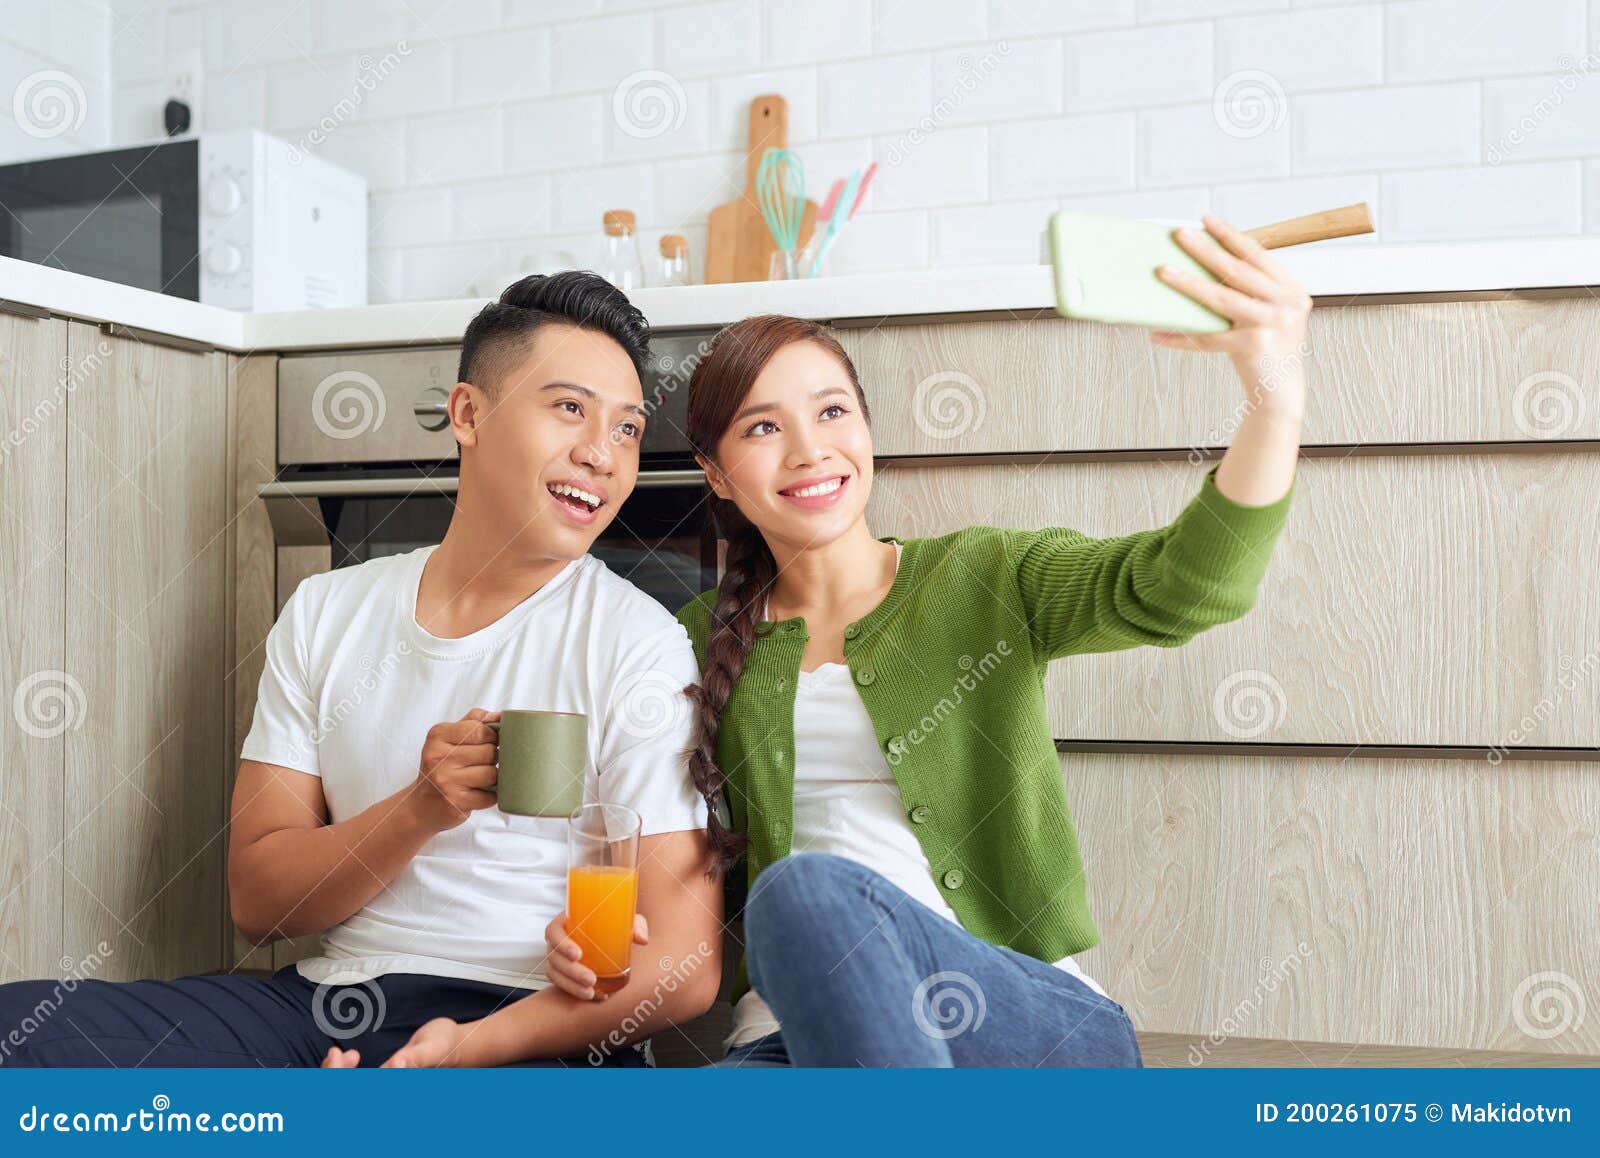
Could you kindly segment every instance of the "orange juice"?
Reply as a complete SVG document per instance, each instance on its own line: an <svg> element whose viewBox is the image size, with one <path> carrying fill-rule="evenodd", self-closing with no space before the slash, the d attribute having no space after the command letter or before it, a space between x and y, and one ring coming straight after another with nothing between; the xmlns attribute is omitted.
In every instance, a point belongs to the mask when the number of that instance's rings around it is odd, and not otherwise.
<svg viewBox="0 0 1600 1158"><path fill-rule="evenodd" d="M573 866L568 871L568 932L582 949L581 962L597 974L596 994L613 992L623 987L628 979L637 891L637 874L634 868L610 866Z"/></svg>

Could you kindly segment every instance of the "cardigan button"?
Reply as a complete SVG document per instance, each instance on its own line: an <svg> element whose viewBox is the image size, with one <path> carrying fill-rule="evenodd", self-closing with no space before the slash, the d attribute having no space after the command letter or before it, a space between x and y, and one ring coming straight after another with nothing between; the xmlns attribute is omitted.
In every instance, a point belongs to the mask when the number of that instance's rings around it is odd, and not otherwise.
<svg viewBox="0 0 1600 1158"><path fill-rule="evenodd" d="M868 686L875 682L876 674L874 670L870 667L859 670L856 674L856 680L859 685L864 686Z"/></svg>
<svg viewBox="0 0 1600 1158"><path fill-rule="evenodd" d="M964 882L964 876L961 870L952 868L943 875L943 883L946 888L953 890L959 889Z"/></svg>
<svg viewBox="0 0 1600 1158"><path fill-rule="evenodd" d="M856 638L860 630L857 624L852 623L845 628L844 633L845 638L850 639Z"/></svg>
<svg viewBox="0 0 1600 1158"><path fill-rule="evenodd" d="M929 807L925 805L918 805L910 811L909 817L912 823L920 825L926 823L931 816L931 811Z"/></svg>

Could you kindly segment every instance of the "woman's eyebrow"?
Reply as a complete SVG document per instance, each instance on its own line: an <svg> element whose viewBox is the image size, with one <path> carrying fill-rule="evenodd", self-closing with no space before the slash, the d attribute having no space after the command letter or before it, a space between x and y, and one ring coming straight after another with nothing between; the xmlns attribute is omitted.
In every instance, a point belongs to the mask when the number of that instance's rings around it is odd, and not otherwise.
<svg viewBox="0 0 1600 1158"><path fill-rule="evenodd" d="M747 407L740 411L731 421L737 422L752 415L773 411L779 409L779 403L766 403ZM809 397L813 400L835 394L844 394L848 393L844 388L835 385L824 387L813 392Z"/></svg>

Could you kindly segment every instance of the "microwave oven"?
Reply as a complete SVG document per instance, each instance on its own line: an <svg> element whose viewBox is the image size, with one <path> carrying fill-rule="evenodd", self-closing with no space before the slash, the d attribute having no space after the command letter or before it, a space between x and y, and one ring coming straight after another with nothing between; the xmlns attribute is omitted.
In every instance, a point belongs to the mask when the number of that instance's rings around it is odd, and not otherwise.
<svg viewBox="0 0 1600 1158"><path fill-rule="evenodd" d="M229 130L164 140L151 144L0 165L0 254L202 303L251 312L366 305L367 298L367 187L364 178L256 130Z"/></svg>

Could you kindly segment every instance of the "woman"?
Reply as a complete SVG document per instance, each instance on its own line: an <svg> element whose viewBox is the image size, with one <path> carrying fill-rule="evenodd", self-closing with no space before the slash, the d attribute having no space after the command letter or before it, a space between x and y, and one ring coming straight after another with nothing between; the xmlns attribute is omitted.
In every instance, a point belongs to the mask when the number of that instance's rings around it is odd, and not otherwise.
<svg viewBox="0 0 1600 1158"><path fill-rule="evenodd" d="M1160 529L1096 541L1062 527L1022 533L979 526L932 539L875 539L864 517L874 471L866 401L848 357L822 325L788 317L754 317L723 330L691 381L687 421L728 547L722 584L679 612L703 666L692 774L716 812L709 834L724 871L744 855L751 888L745 916L749 989L739 997L725 1064L866 1065L1140 1065L1140 1054L1127 1013L1074 965L1072 955L1098 942L1042 692L1047 661L1074 654L1177 644L1249 610L1290 501L1305 395L1300 363L1310 299L1251 238L1210 217L1206 235L1180 230L1179 240L1220 282L1162 269L1166 282L1233 321L1230 331L1205 337L1153 333L1157 345L1229 352L1247 394L1248 412L1231 447L1178 520ZM551 976L571 993L590 993L572 945L556 928Z"/></svg>

